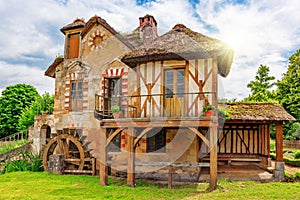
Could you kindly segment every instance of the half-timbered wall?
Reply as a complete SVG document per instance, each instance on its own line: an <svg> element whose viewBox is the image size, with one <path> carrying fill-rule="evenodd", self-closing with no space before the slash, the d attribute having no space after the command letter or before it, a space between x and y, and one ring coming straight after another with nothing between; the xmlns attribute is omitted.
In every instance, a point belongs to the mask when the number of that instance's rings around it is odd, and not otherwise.
<svg viewBox="0 0 300 200"><path fill-rule="evenodd" d="M179 60L157 61L140 64L136 69L136 73L140 80L138 81L139 87L139 95L141 96L133 100L140 103L140 117L170 116L166 114L168 107L168 100L165 95L165 90L166 70L175 69L184 69L184 84L185 84L183 94L181 99L176 100L180 101L180 105L173 102L170 103L171 107L173 104L174 110L179 109L181 110L172 112L172 116L179 114L181 116L198 117L202 115L202 109L205 103L212 103L212 99L215 95L208 93L203 95L203 92L212 92L212 59L198 59L189 61L183 60Z"/></svg>
<svg viewBox="0 0 300 200"><path fill-rule="evenodd" d="M218 150L220 154L243 154L254 155L252 154L259 155L268 155L268 149L269 129L269 125L264 125L251 124L247 125L225 125L221 131L219 136L218 143Z"/></svg>

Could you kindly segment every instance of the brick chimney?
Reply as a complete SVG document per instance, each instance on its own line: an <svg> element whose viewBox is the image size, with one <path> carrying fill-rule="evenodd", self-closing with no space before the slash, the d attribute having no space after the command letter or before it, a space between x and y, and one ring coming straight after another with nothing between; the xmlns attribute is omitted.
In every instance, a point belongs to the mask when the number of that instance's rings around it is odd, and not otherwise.
<svg viewBox="0 0 300 200"><path fill-rule="evenodd" d="M143 44L147 46L148 45L152 42L151 41L157 37L158 37L157 30L157 23L154 17L148 14L143 17L140 17L139 20L139 35L141 39Z"/></svg>

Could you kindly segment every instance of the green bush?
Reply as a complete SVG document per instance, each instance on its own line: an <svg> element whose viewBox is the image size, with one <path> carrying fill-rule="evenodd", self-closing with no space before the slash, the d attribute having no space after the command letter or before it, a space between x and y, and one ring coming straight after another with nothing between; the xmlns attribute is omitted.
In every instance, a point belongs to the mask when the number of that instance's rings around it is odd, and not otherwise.
<svg viewBox="0 0 300 200"><path fill-rule="evenodd" d="M295 178L300 178L300 172L297 171L295 174Z"/></svg>
<svg viewBox="0 0 300 200"><path fill-rule="evenodd" d="M50 93L46 93L41 96L37 96L30 106L25 108L22 112L19 119L18 124L18 130L20 131L24 131L28 129L28 127L34 124L34 118L36 115L40 115L42 112L46 112L47 114L51 114L53 113L54 105L54 96L49 94Z"/></svg>
<svg viewBox="0 0 300 200"><path fill-rule="evenodd" d="M272 153L270 153L270 157L272 160L276 160L276 153L274 152Z"/></svg>
<svg viewBox="0 0 300 200"><path fill-rule="evenodd" d="M19 171L27 171L38 172L43 171L42 162L39 155L37 154L32 154L34 153L27 151L29 150L25 150L21 151L20 150L21 158L20 160L9 161L6 165L5 168L2 172L2 174L5 173Z"/></svg>
<svg viewBox="0 0 300 200"><path fill-rule="evenodd" d="M294 158L296 159L300 159L300 151L296 151L294 154Z"/></svg>
<svg viewBox="0 0 300 200"><path fill-rule="evenodd" d="M290 165L300 167L300 159L296 159L288 158L285 157L283 158L285 163Z"/></svg>
<svg viewBox="0 0 300 200"><path fill-rule="evenodd" d="M6 173L18 171L27 171L27 164L25 160L15 160L10 162L6 165L5 172Z"/></svg>

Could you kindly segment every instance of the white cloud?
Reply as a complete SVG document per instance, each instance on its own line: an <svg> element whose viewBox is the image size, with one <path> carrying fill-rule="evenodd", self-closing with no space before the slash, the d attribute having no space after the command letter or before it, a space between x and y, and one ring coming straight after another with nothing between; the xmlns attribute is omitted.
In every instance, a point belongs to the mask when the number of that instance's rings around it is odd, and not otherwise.
<svg viewBox="0 0 300 200"><path fill-rule="evenodd" d="M298 12L300 1L296 0L283 1L279 0L252 0L246 5L228 3L224 4L225 0L201 0L196 9L204 22L217 28L219 32L212 31L202 24L195 14L193 9L187 0L160 0L150 3L145 6L137 6L135 0L114 0L106 1L84 0L48 0L8 1L0 0L0 13L1 19L0 30L0 75L3 80L0 85L0 90L8 84L15 83L18 79L36 85L41 93L45 90L50 92L54 91L53 84L42 84L48 81L43 74L46 67L50 65L55 56L63 53L64 35L58 30L78 17L87 20L96 14L104 18L116 31L129 32L135 29L138 25L138 18L146 14L154 15L158 23L158 30L161 35L178 23L182 23L193 30L216 37L227 42L235 48L235 57L231 72L227 78L222 80L226 98L242 98L248 95L249 91L246 87L247 83L253 79L260 64L264 64L270 67L271 74L278 78L286 71L287 53L299 47L300 41L300 18ZM16 73L21 70L25 73ZM43 65L38 67L36 63ZM9 63L10 59L15 61ZM21 61L25 63L20 65Z"/></svg>
<svg viewBox="0 0 300 200"><path fill-rule="evenodd" d="M232 69L227 79L224 80L225 90L230 98L236 97L241 98L248 95L249 91L246 87L247 83L253 79L260 64L264 64L270 67L271 75L276 76L278 80L286 70L287 60L286 53L299 47L300 39L299 40L300 20L298 15L300 4L299 0L292 0L288 2L279 0L269 1L251 1L246 5L235 4L237 5L226 4L222 7L216 9L216 5L225 1L219 0L203 0L198 6L198 13L207 23L215 26L220 31L216 36L228 43L235 49L235 57Z"/></svg>
<svg viewBox="0 0 300 200"><path fill-rule="evenodd" d="M0 81L0 91L3 91L7 86L12 85L18 84L18 83L31 85L35 87L40 94L43 94L44 92L48 92L52 94L54 93L54 79L44 76L44 70L41 69L36 67L31 67L24 65L13 65L0 61L0 71L1 77L5 77Z"/></svg>

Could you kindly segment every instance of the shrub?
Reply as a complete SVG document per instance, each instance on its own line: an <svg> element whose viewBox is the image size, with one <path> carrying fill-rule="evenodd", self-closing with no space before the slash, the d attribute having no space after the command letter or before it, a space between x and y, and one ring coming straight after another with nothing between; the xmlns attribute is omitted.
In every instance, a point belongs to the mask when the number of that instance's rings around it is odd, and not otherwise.
<svg viewBox="0 0 300 200"><path fill-rule="evenodd" d="M27 151L29 150L24 150L20 152L21 156L21 158L20 160L10 161L6 164L5 168L2 172L2 174L5 173L19 171L29 171L36 172L43 171L42 162L40 158L40 155L36 154L32 154L34 153Z"/></svg>
<svg viewBox="0 0 300 200"><path fill-rule="evenodd" d="M270 157L272 160L276 160L276 153L274 152L275 153L270 153Z"/></svg>
<svg viewBox="0 0 300 200"><path fill-rule="evenodd" d="M300 159L300 151L296 151L294 154L294 158L296 159Z"/></svg>
<svg viewBox="0 0 300 200"><path fill-rule="evenodd" d="M288 158L285 157L283 158L285 163L290 165L300 167L300 159L296 159Z"/></svg>
<svg viewBox="0 0 300 200"><path fill-rule="evenodd" d="M25 160L15 160L10 162L6 165L5 172L5 173L19 171L27 171L27 164Z"/></svg>

